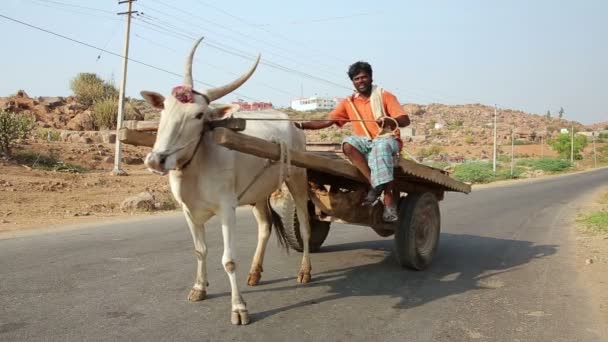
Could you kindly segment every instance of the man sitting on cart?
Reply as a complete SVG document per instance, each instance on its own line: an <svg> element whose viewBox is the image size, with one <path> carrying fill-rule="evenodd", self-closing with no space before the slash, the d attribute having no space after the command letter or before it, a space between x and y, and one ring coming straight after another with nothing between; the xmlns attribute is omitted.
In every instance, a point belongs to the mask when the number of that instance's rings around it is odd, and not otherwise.
<svg viewBox="0 0 608 342"><path fill-rule="evenodd" d="M329 115L328 120L301 122L296 123L296 127L303 129L320 129L329 127L335 124L340 127L349 122L352 123L354 135L346 137L342 143L342 148L345 154L351 162L370 181L371 187L364 200L363 205L375 205L384 190L384 205L383 220L389 222L394 222L398 220L397 201L399 194L394 192L393 171L403 145L398 127L405 127L411 122L396 97L391 93L373 84L371 64L359 61L349 66L348 75L352 82L356 92L341 102Z"/></svg>

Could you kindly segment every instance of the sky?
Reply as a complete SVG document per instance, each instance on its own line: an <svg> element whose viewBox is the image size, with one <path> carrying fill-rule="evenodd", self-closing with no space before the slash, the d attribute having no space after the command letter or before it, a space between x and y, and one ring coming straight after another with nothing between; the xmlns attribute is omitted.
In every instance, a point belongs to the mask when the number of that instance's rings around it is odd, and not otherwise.
<svg viewBox="0 0 608 342"><path fill-rule="evenodd" d="M374 69L374 82L395 94L402 103L484 104L544 115L549 109L554 117L562 106L565 112L564 118L587 124L608 120L608 19L608 1L602 0L497 0L335 1L155 0L138 0L132 4L136 14L131 25L126 87L126 96L140 98L139 91L150 90L165 94L182 82L185 58L196 38L205 37L196 54L193 69L196 86L199 90L228 83L247 70L259 52L262 63L249 81L236 91L220 100L270 101L277 107L287 107L291 100L303 96L346 96L352 93L352 85L346 73L349 65L358 60L368 61ZM116 13L127 11L127 5L114 0L3 0L0 15L2 46L0 54L0 96L7 96L22 88L31 96L67 96L71 94L69 83L80 72L95 73L119 87L127 17ZM60 38L49 31L71 39ZM47 32L24 25L33 25Z"/></svg>

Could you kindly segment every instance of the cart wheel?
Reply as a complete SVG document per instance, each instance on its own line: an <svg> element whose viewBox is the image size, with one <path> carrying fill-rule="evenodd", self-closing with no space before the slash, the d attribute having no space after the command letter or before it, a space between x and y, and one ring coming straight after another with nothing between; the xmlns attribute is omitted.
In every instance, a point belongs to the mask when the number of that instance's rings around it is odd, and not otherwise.
<svg viewBox="0 0 608 342"><path fill-rule="evenodd" d="M431 193L427 192L425 193L410 193L403 199L399 205L399 219L394 237L395 243L395 253L397 260L401 266L410 268L416 270L422 270L429 266L437 249L440 231L440 214L437 197Z"/></svg>
<svg viewBox="0 0 608 342"><path fill-rule="evenodd" d="M293 249L299 252L303 252L303 242L300 234L299 223L295 203L291 195L288 191L284 191L284 194L280 200L270 200L271 207L276 213L276 224L282 224L289 246ZM309 213L311 229L311 235L309 243L310 252L318 252L328 235L330 227L330 222L320 221L314 218L314 205L309 201Z"/></svg>

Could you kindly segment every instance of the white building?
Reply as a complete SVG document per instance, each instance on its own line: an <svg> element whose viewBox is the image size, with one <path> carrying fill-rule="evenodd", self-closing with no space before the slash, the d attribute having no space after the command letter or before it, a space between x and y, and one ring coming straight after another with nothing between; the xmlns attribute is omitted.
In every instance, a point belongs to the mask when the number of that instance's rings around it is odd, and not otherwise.
<svg viewBox="0 0 608 342"><path fill-rule="evenodd" d="M291 108L298 111L328 110L334 109L341 99L335 97L331 98L323 97L318 97L314 97L302 98L296 99L291 101Z"/></svg>

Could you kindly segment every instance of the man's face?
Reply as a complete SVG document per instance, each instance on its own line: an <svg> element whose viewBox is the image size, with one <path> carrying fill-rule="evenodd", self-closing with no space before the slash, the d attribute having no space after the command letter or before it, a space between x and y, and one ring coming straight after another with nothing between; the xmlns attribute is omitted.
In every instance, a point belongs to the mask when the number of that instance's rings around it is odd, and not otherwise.
<svg viewBox="0 0 608 342"><path fill-rule="evenodd" d="M352 81L355 88L359 93L367 94L371 91L372 81L371 77L365 72L362 71L353 77Z"/></svg>

